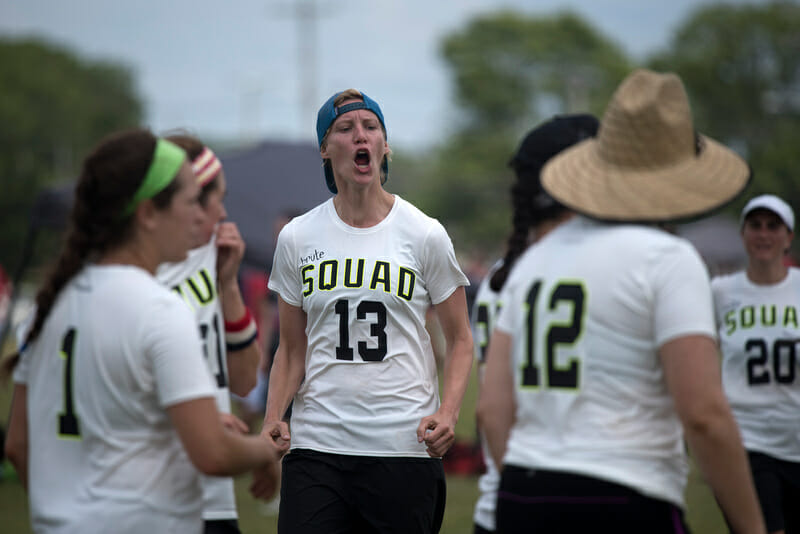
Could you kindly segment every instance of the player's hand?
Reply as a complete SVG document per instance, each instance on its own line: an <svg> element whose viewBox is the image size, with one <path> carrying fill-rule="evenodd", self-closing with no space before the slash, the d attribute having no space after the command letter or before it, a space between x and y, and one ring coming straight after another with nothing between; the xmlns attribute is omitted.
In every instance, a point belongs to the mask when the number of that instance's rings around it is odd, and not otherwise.
<svg viewBox="0 0 800 534"><path fill-rule="evenodd" d="M239 268L245 252L245 244L235 223L227 221L219 224L216 235L217 257L217 271L220 284L224 286L236 282Z"/></svg>
<svg viewBox="0 0 800 534"><path fill-rule="evenodd" d="M222 423L225 428L239 434L246 434L249 432L249 428L246 423L234 415L227 413L220 413L220 419Z"/></svg>
<svg viewBox="0 0 800 534"><path fill-rule="evenodd" d="M280 485L281 471L281 461L278 460L253 471L253 479L249 489L251 494L255 498L267 501L271 500L276 493Z"/></svg>
<svg viewBox="0 0 800 534"><path fill-rule="evenodd" d="M277 421L264 421L261 432L261 435L277 443L286 444L287 450L290 443L290 434L288 425L285 421L279 420Z"/></svg>
<svg viewBox="0 0 800 534"><path fill-rule="evenodd" d="M417 429L417 438L420 443L424 441L427 446L427 453L432 457L442 457L453 444L455 440L455 432L456 416L444 413L440 410L435 413L422 419Z"/></svg>

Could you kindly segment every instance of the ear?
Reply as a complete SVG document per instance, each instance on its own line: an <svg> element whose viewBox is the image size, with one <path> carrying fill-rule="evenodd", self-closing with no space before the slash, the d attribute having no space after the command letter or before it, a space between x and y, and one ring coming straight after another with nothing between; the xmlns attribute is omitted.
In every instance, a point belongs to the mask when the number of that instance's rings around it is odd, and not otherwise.
<svg viewBox="0 0 800 534"><path fill-rule="evenodd" d="M151 199L144 199L137 207L135 213L135 217L139 226L146 230L151 231L155 230L157 227L157 215L158 211L153 203Z"/></svg>
<svg viewBox="0 0 800 534"><path fill-rule="evenodd" d="M328 159L330 158L327 154L327 143L323 143L323 144L320 148L320 156L321 156L323 160Z"/></svg>

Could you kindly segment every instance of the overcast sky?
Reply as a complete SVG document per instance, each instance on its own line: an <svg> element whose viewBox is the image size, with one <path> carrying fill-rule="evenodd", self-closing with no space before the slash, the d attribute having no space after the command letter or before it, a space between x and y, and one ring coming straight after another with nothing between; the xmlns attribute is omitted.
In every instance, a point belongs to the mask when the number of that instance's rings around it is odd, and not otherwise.
<svg viewBox="0 0 800 534"><path fill-rule="evenodd" d="M181 126L200 135L221 138L314 139L315 111L330 94L348 87L359 88L379 102L386 118L390 142L397 148L422 148L439 140L451 116L449 75L437 52L441 36L461 28L476 15L506 7L534 14L553 14L570 8L623 47L633 58L639 59L667 45L675 28L697 7L710 0L237 0L226 2L206 0L0 0L0 36L36 35L66 46L87 59L112 59L130 65L136 73L137 89L146 106L146 123L157 132ZM316 13L298 25L298 6Z"/></svg>

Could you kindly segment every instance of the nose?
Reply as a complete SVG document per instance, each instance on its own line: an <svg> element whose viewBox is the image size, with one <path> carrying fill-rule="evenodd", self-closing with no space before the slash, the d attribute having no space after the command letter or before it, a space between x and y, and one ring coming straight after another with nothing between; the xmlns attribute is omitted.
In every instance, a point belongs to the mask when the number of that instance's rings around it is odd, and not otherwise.
<svg viewBox="0 0 800 534"><path fill-rule="evenodd" d="M366 134L366 130L363 125L359 123L354 126L353 131L354 139L356 143L366 141L367 137Z"/></svg>

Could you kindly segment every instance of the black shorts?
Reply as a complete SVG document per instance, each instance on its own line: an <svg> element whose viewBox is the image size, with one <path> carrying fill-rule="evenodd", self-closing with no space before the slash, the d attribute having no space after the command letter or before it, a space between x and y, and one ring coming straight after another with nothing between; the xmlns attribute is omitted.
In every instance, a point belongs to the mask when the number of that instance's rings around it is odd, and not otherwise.
<svg viewBox="0 0 800 534"><path fill-rule="evenodd" d="M278 534L292 534L409 533L434 534L439 531L443 518L446 493L445 478L441 460L437 458L408 458L351 456L326 453L296 448L283 458L278 525Z"/></svg>
<svg viewBox="0 0 800 534"><path fill-rule="evenodd" d="M204 534L241 534L237 519L224 519L222 520L204 520Z"/></svg>
<svg viewBox="0 0 800 534"><path fill-rule="evenodd" d="M784 461L762 453L748 451L748 455L755 486L767 527L768 532L783 530L788 534L800 533L800 467L800 463Z"/></svg>
<svg viewBox="0 0 800 534"><path fill-rule="evenodd" d="M645 496L629 487L598 479L564 472L527 469L505 464L501 476L496 513L497 533L585 533L590 532L643 534L681 534L689 532L685 523L682 510L674 504Z"/></svg>

